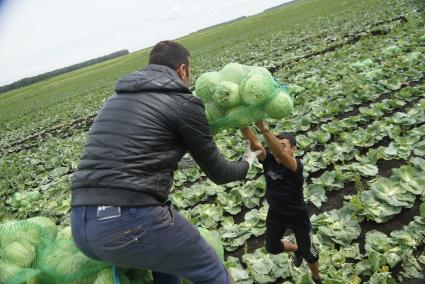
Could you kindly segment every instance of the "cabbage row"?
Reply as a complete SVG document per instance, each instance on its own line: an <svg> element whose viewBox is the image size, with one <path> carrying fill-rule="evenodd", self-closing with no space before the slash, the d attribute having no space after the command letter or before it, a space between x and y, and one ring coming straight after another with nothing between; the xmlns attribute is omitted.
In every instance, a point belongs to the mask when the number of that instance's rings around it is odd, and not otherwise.
<svg viewBox="0 0 425 284"><path fill-rule="evenodd" d="M281 24L263 24L261 36L251 37L249 31L245 35L249 40L235 36L237 44L226 38L219 41L223 46L191 42L195 78L206 72L219 70L231 61L272 68L290 62L272 74L288 85L288 91L294 99L294 116L270 122L274 131L291 130L298 134L299 154L305 165L307 181L304 191L307 200L319 208L332 202L328 191L347 189L347 183L355 183L356 194L346 197L343 207L318 211L313 217L314 241L319 248L322 275L327 283L390 283L401 282L408 278L420 278L425 258L423 253L425 221L422 213L402 229L386 234L376 231L364 231L364 221L380 224L396 219L401 210L416 210L419 200L424 200L424 119L425 31L420 2L411 0L371 1L321 2L325 9L329 5L333 10L299 23L288 19L285 30ZM86 133L78 126L68 132L73 137L67 138L63 132L37 138L29 150L18 149L32 144L11 145L32 133L42 133L45 128L73 123L74 119L94 115L110 91L118 73L129 73L137 64L135 58L142 55L130 55L125 65L105 66L105 77L94 84L87 81L71 91L58 83L52 92L57 98L42 101L47 106L21 117L16 116L5 123L1 122L9 113L0 114L1 145L17 151L3 156L0 161L1 221L44 215L63 225L69 224L69 178L77 164ZM264 200L265 183L261 173L261 166L257 164L249 170L247 181L218 186L211 183L198 168L175 172L171 199L176 208L195 225L216 231L225 250L226 264L237 283L311 283L307 266L293 267L288 254L270 255L262 248L251 247L252 241L260 244L264 238L267 204ZM18 233L12 238L0 230L7 240L0 241L0 282L17 283L45 274L59 272L64 269L60 283L71 283L76 279L66 278L70 271L80 276L93 263L86 263L79 267L57 262L57 257L73 259L79 255L62 239L52 241L52 250L43 254L35 245L37 230L29 231L28 236ZM243 150L240 134L232 130L224 130L215 136L218 147L228 159L239 159ZM110 283L112 267L100 266L96 273L87 276L87 283ZM148 280L149 274L119 269L121 283ZM389 176L381 174L382 166L393 160L400 161L401 167L391 169ZM46 89L40 85L30 92L23 90L25 96L41 95ZM362 235L366 234L366 245L359 244ZM19 272L24 278L12 280ZM43 255L48 261L39 266ZM23 103L23 113L30 109ZM279 13L272 11L270 20ZM68 101L58 108L57 102ZM233 89L224 85L221 90Z"/></svg>

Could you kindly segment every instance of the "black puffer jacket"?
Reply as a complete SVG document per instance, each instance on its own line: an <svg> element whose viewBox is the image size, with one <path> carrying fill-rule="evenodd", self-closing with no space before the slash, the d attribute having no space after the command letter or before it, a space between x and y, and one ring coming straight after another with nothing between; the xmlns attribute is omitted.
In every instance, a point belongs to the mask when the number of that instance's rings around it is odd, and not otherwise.
<svg viewBox="0 0 425 284"><path fill-rule="evenodd" d="M248 163L244 161L227 161L218 150L210 132L203 104L199 98L191 94L190 90L186 88L174 70L165 66L152 64L142 70L131 74L118 81L115 88L116 93L109 98L97 116L90 130L78 169L72 177L72 206L92 205L141 206L158 204L166 201L173 181L173 173L179 160L188 151L208 177L216 183L221 184L245 178L248 170Z"/></svg>

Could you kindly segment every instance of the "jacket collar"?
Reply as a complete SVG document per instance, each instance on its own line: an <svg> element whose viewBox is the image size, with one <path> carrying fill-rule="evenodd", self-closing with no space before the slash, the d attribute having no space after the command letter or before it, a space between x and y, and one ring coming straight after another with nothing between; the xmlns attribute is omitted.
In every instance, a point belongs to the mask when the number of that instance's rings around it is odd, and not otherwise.
<svg viewBox="0 0 425 284"><path fill-rule="evenodd" d="M134 72L128 75L117 81L115 86L115 90L117 93L140 92L148 91L169 92L178 92L191 93L178 76L175 70L167 66L154 64L149 64L143 69L139 71Z"/></svg>

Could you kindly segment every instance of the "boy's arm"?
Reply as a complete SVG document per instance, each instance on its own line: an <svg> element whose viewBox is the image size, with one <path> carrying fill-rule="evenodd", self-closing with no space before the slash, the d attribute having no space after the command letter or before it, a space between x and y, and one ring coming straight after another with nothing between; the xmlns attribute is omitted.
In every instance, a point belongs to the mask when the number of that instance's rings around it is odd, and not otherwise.
<svg viewBox="0 0 425 284"><path fill-rule="evenodd" d="M263 161L264 160L266 156L266 152L264 148L257 138L253 131L248 127L244 127L246 128L241 128L240 130L243 136L246 140L250 141L251 149L252 151L261 150L261 152L258 157L257 157L259 161Z"/></svg>
<svg viewBox="0 0 425 284"><path fill-rule="evenodd" d="M270 131L265 121L261 120L256 122L256 126L260 129L270 149L274 156L278 158L283 164L293 172L296 172L297 168L297 162L295 158L289 155L282 150L280 141L276 138L274 134Z"/></svg>

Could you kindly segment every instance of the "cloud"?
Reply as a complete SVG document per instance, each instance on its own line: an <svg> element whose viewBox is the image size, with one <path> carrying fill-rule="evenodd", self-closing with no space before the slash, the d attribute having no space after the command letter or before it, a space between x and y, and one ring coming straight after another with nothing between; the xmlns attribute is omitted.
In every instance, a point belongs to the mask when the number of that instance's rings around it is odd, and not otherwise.
<svg viewBox="0 0 425 284"><path fill-rule="evenodd" d="M104 55L122 49L133 51L148 47L163 39L173 39L190 33L202 28L237 18L244 15L260 12L269 7L280 4L286 0L220 0L215 1L199 0L185 0L177 1L173 0L151 1L127 0L72 0L7 0L0 8L0 85L8 84L21 78L35 75Z"/></svg>

